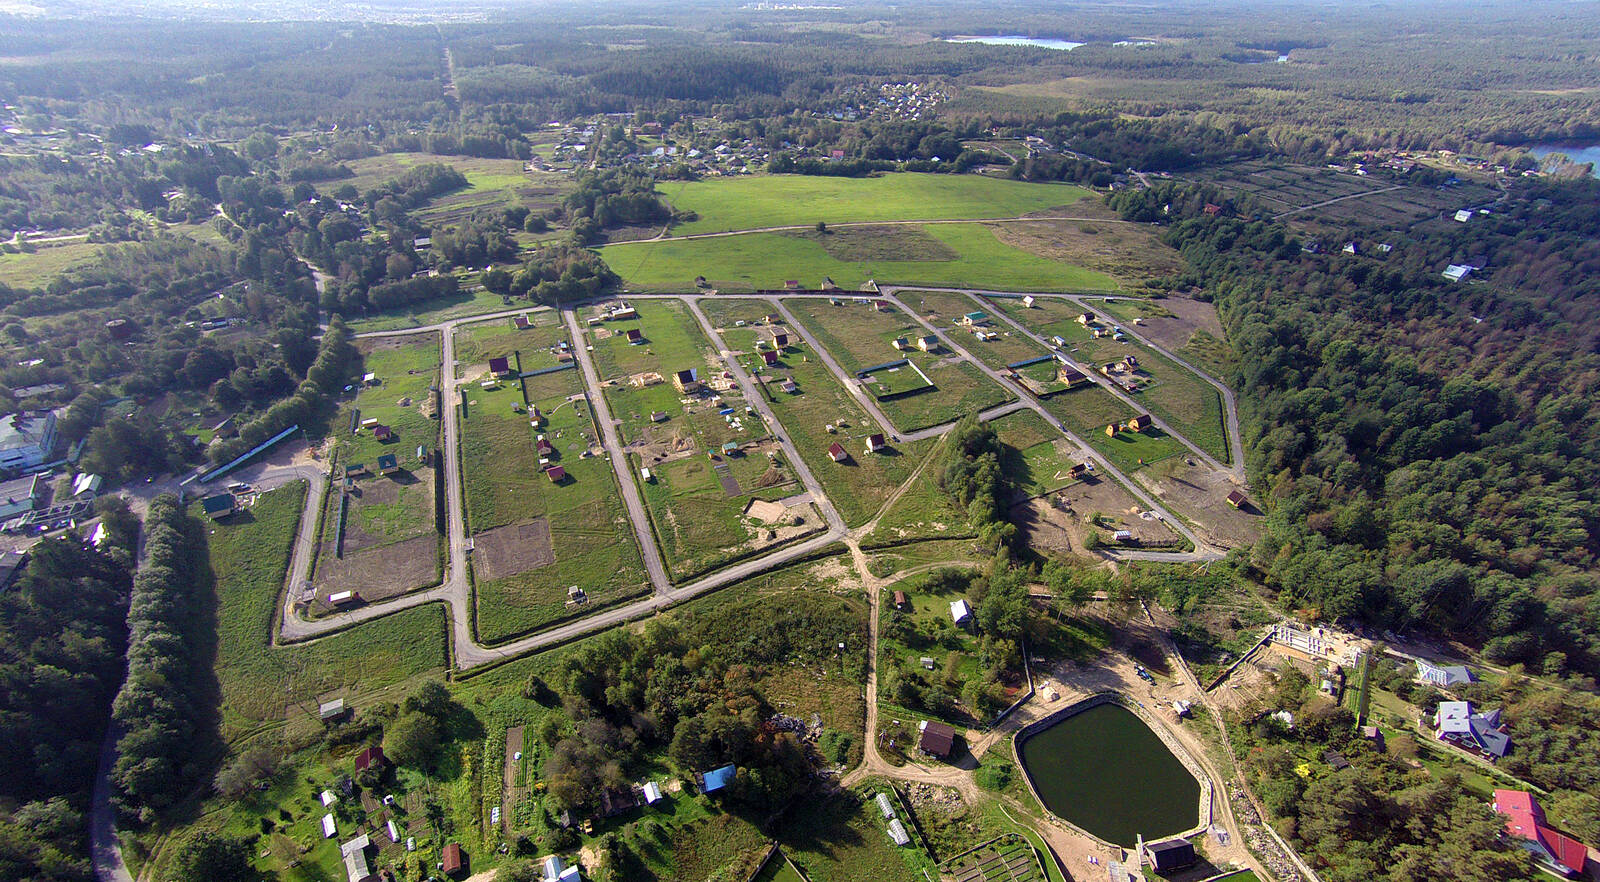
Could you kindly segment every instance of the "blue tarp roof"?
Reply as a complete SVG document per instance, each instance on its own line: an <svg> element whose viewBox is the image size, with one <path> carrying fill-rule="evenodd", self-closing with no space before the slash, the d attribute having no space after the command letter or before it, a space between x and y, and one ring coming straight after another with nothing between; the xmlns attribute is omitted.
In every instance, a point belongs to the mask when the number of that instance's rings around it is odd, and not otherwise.
<svg viewBox="0 0 1600 882"><path fill-rule="evenodd" d="M703 792L710 793L721 789L734 779L736 771L736 766L731 764L705 773Z"/></svg>

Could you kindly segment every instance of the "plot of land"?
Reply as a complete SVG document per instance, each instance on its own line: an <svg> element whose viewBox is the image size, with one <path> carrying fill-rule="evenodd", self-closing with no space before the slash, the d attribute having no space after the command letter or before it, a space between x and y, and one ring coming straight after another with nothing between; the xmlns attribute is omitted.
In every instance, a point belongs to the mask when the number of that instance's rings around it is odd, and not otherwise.
<svg viewBox="0 0 1600 882"><path fill-rule="evenodd" d="M1138 330L1144 336L1226 383L1238 357L1227 342L1214 305L1185 297L1176 296L1157 300L1133 300L1111 299L1100 301L1097 306L1121 321L1128 322L1139 319Z"/></svg>
<svg viewBox="0 0 1600 882"><path fill-rule="evenodd" d="M555 561L549 520L541 517L529 522L510 525L489 530L474 538L473 559L474 576L484 581L494 581L546 566Z"/></svg>
<svg viewBox="0 0 1600 882"><path fill-rule="evenodd" d="M792 225L898 220L969 219L1014 217L1070 205L1088 195L1087 191L1072 185L1028 183L981 176L903 173L863 178L831 178L796 175L770 175L710 179L661 185L660 190L676 210L697 212L699 219L675 228L678 233L715 232Z"/></svg>
<svg viewBox="0 0 1600 882"><path fill-rule="evenodd" d="M1003 465L1003 473L1016 493L1026 496L1037 496L1076 482L1068 472L1073 466L1084 461L1081 451L1032 410L1021 410L1000 418L992 423L1001 441L1015 452Z"/></svg>
<svg viewBox="0 0 1600 882"><path fill-rule="evenodd" d="M920 315L931 323L959 337L961 344L978 359L997 369L1004 369L1008 364L1050 355L1048 350L1010 326L992 319L980 329L994 334L994 339L982 340L972 335L972 329L958 324L965 314L976 311L987 312L993 308L985 302L952 292L922 291L901 291L897 296L908 308L917 310Z"/></svg>
<svg viewBox="0 0 1600 882"><path fill-rule="evenodd" d="M784 302L847 372L853 373L888 362L909 359L936 388L883 402L880 406L901 432L944 423L1010 400L1011 396L981 372L977 366L948 352L897 351L891 343L898 338L913 340L925 330L893 305L883 308L844 300L842 306L817 298L792 298ZM875 380L887 372L874 372Z"/></svg>
<svg viewBox="0 0 1600 882"><path fill-rule="evenodd" d="M1252 160L1209 169L1201 176L1226 189L1247 193L1278 211L1287 211L1346 196L1357 197L1300 212L1290 217L1296 223L1324 222L1342 226L1359 225L1374 229L1399 229L1447 214L1466 206L1492 201L1500 195L1490 186L1469 181L1442 187L1408 186L1386 192L1373 192L1394 186L1393 180L1337 171L1332 169L1261 160Z"/></svg>
<svg viewBox="0 0 1600 882"><path fill-rule="evenodd" d="M344 591L357 591L363 603L372 603L400 596L411 591L438 584L440 576L440 542L438 536L430 534L355 553L347 553L341 558L326 554L318 560L314 582L318 603L313 611L325 613L333 608L327 602L330 595Z"/></svg>
<svg viewBox="0 0 1600 882"><path fill-rule="evenodd" d="M437 384L440 359L440 340L437 332L356 341L362 355L364 371L375 376L374 384L360 386L353 403L345 404L332 425L339 442L336 451L340 467L359 464L375 472L379 455L392 454L409 464L415 464L415 447L425 446L431 450L437 447L440 421L431 411L432 397L429 388ZM357 411L361 422L371 419L390 429L389 440L379 440L371 427L351 433L351 415Z"/></svg>
<svg viewBox="0 0 1600 882"><path fill-rule="evenodd" d="M1172 457L1159 463L1137 477L1151 494L1178 514L1187 518L1202 537L1220 547L1231 547L1256 541L1263 530L1264 513L1257 503L1248 501L1238 509L1226 502L1229 492L1239 489L1226 473L1214 471L1200 464L1191 466L1184 457Z"/></svg>
<svg viewBox="0 0 1600 882"><path fill-rule="evenodd" d="M1155 517L1147 517L1139 502L1121 485L1111 479L1091 476L1049 494L1021 501L1012 506L1007 516L1023 534L1029 547L1043 552L1084 553L1089 549L1084 542L1092 531L1108 541L1115 530L1126 529L1140 545L1156 547L1178 544L1182 538ZM1097 515L1105 520L1100 526L1090 523Z"/></svg>
<svg viewBox="0 0 1600 882"><path fill-rule="evenodd" d="M1114 437L1106 435L1106 427L1111 424L1121 425L1134 415L1133 411L1098 386L1083 386L1043 400L1044 407L1067 427L1122 469L1132 471L1182 452L1184 448L1174 439L1152 426L1141 432L1118 431Z"/></svg>
<svg viewBox="0 0 1600 882"><path fill-rule="evenodd" d="M568 338L554 310L540 309L525 314L530 321L530 327L518 330L512 317L458 326L456 330L455 351L460 373L463 377L486 373L490 358L506 357L514 371L520 363L521 371L532 371L571 362L570 353L563 359L555 348Z"/></svg>
<svg viewBox="0 0 1600 882"><path fill-rule="evenodd" d="M845 521L854 527L868 520L895 489L908 478L931 442L901 445L898 456L865 456L864 447L867 436L880 431L821 361L792 335L789 350L783 353L778 369L762 367L765 393L776 416ZM702 306L717 327L725 347L736 353L749 370L761 363L755 354L758 339L771 339L771 329L753 325L775 310L770 300L741 299L705 301ZM838 443L851 454L844 462L833 462L825 452L832 443ZM795 392L784 392L780 386L785 379L795 382ZM734 327L736 321L746 321L746 327Z"/></svg>
<svg viewBox="0 0 1600 882"><path fill-rule="evenodd" d="M602 255L630 288L651 291L692 291L694 278L704 275L712 287L725 291L778 290L786 280L800 281L804 287L819 288L825 276L846 290L857 290L867 281L959 287L983 287L1024 290L1118 291L1119 285L1110 276L1014 248L997 238L998 225L977 223L923 224L919 229L959 256L948 260L840 260L815 240L777 233L754 233L721 237L621 243L604 247ZM870 247L858 242L852 248Z"/></svg>

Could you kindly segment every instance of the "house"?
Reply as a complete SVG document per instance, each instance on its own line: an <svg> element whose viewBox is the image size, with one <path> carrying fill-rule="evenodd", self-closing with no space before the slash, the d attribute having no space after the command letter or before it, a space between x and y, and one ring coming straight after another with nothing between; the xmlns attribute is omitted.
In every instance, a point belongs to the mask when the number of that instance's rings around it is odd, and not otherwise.
<svg viewBox="0 0 1600 882"><path fill-rule="evenodd" d="M791 379L785 379L780 385L781 392L782 391L789 394L796 394L798 391L798 385Z"/></svg>
<svg viewBox="0 0 1600 882"><path fill-rule="evenodd" d="M696 369L691 368L678 371L673 375L673 384L682 394L688 394L698 391L703 388L703 384L698 380Z"/></svg>
<svg viewBox="0 0 1600 882"><path fill-rule="evenodd" d="M827 451L831 460L837 463L846 461L848 458L848 453L842 445L837 442L833 442L829 447Z"/></svg>
<svg viewBox="0 0 1600 882"><path fill-rule="evenodd" d="M902 336L894 339L891 344L896 351L904 351L911 348L911 344L907 337Z"/></svg>
<svg viewBox="0 0 1600 882"><path fill-rule="evenodd" d="M644 799L647 805L653 805L664 798L661 788L657 783L652 781L645 784L643 788Z"/></svg>
<svg viewBox="0 0 1600 882"><path fill-rule="evenodd" d="M1473 218L1473 212L1469 209L1461 209L1454 213L1454 220L1461 223L1467 223Z"/></svg>
<svg viewBox="0 0 1600 882"><path fill-rule="evenodd" d="M526 314L519 314L513 318L513 324L515 329L520 330L526 330L530 328L531 324Z"/></svg>
<svg viewBox="0 0 1600 882"><path fill-rule="evenodd" d="M1474 712L1471 703L1466 701L1447 701L1440 704L1434 720L1436 737L1491 760L1503 757L1509 752L1511 745L1510 737L1502 725L1500 711Z"/></svg>
<svg viewBox="0 0 1600 882"><path fill-rule="evenodd" d="M1096 323L1096 317L1094 313L1090 312L1083 312L1076 317L1076 321L1082 326L1087 327Z"/></svg>
<svg viewBox="0 0 1600 882"><path fill-rule="evenodd" d="M737 769L736 765L730 764L704 773L703 780L702 792L707 794L719 791L723 789L734 780Z"/></svg>
<svg viewBox="0 0 1600 882"><path fill-rule="evenodd" d="M237 421L235 417L231 416L224 419L212 427L213 435L220 438L229 438L237 436L238 432L237 427Z"/></svg>
<svg viewBox="0 0 1600 882"><path fill-rule="evenodd" d="M1079 479L1085 477L1090 471L1092 466L1087 462L1080 462L1070 467L1068 471L1068 478Z"/></svg>
<svg viewBox="0 0 1600 882"><path fill-rule="evenodd" d="M739 453L739 445L735 442L730 441L724 443L721 448L721 453L726 456L733 456Z"/></svg>
<svg viewBox="0 0 1600 882"><path fill-rule="evenodd" d="M786 332L776 331L772 334L772 345L776 348L781 349L786 347L790 344L789 336Z"/></svg>
<svg viewBox="0 0 1600 882"><path fill-rule="evenodd" d="M431 247L431 237L418 237L413 239L413 249L427 249Z"/></svg>
<svg viewBox="0 0 1600 882"><path fill-rule="evenodd" d="M881 433L876 433L869 435L865 447L866 452L870 454L879 452L887 448L887 444L885 436Z"/></svg>
<svg viewBox="0 0 1600 882"><path fill-rule="evenodd" d="M766 314L763 319L764 322L769 325L776 325L782 323L782 317L776 313Z"/></svg>
<svg viewBox="0 0 1600 882"><path fill-rule="evenodd" d="M370 838L366 833L339 845L349 882L368 882L379 879L376 875L372 874L367 860L366 851L370 844Z"/></svg>
<svg viewBox="0 0 1600 882"><path fill-rule="evenodd" d="M1069 388L1074 388L1084 383L1089 382L1089 378L1076 368L1063 365L1058 372L1058 376L1061 382Z"/></svg>
<svg viewBox="0 0 1600 882"><path fill-rule="evenodd" d="M1022 298L1022 302L1025 308L1033 308L1037 299L1031 295L1027 295Z"/></svg>
<svg viewBox="0 0 1600 882"><path fill-rule="evenodd" d="M1342 250L1343 253L1351 255L1359 255L1359 248L1357 242L1351 241L1344 246Z"/></svg>
<svg viewBox="0 0 1600 882"><path fill-rule="evenodd" d="M784 290L801 290L801 283L797 280L786 280L784 283Z"/></svg>
<svg viewBox="0 0 1600 882"><path fill-rule="evenodd" d="M1128 420L1127 427L1130 431L1141 432L1151 427L1152 423L1152 417L1148 414L1140 414Z"/></svg>
<svg viewBox="0 0 1600 882"><path fill-rule="evenodd" d="M895 590L892 595L893 605L896 609L903 610L907 607L908 600L907 596L903 590Z"/></svg>
<svg viewBox="0 0 1600 882"><path fill-rule="evenodd" d="M630 345L640 345L644 343L645 339L642 331L636 328L631 328L626 331L624 335L626 342Z"/></svg>
<svg viewBox="0 0 1600 882"><path fill-rule="evenodd" d="M395 438L394 431L388 426L383 424L379 424L372 427L374 439L381 442L389 442Z"/></svg>
<svg viewBox="0 0 1600 882"><path fill-rule="evenodd" d="M762 352L763 363L768 366L776 366L779 362L779 357L777 352L772 350L767 350Z"/></svg>
<svg viewBox="0 0 1600 882"><path fill-rule="evenodd" d="M1247 500L1246 496L1238 490L1231 490L1226 497L1226 502L1232 507L1236 509L1242 509Z"/></svg>
<svg viewBox="0 0 1600 882"><path fill-rule="evenodd" d="M1462 264L1450 264L1442 274L1445 279L1452 282L1460 282L1477 269L1474 266Z"/></svg>
<svg viewBox="0 0 1600 882"><path fill-rule="evenodd" d="M554 453L555 449L551 443L545 437L541 436L536 440L536 452L541 456L548 456Z"/></svg>
<svg viewBox="0 0 1600 882"><path fill-rule="evenodd" d="M17 478L0 483L0 520L5 520L32 511L37 505L47 484L42 475L37 474Z"/></svg>
<svg viewBox="0 0 1600 882"><path fill-rule="evenodd" d="M1416 659L1417 672L1416 679L1420 682L1427 683L1440 687L1448 687L1473 683L1475 678L1469 669L1463 665L1454 665L1446 666L1434 664L1423 659Z"/></svg>
<svg viewBox="0 0 1600 882"><path fill-rule="evenodd" d="M1106 425L1105 434L1109 437L1115 437L1121 429L1122 427L1114 423Z"/></svg>
<svg viewBox="0 0 1600 882"><path fill-rule="evenodd" d="M1344 756L1336 751L1328 750L1322 754L1323 760L1335 771L1339 771L1349 767L1351 765Z"/></svg>
<svg viewBox="0 0 1600 882"><path fill-rule="evenodd" d="M925 335L917 337L916 345L919 350L925 352L932 352L937 350L940 345L937 338L931 335Z"/></svg>
<svg viewBox="0 0 1600 882"><path fill-rule="evenodd" d="M1370 741L1379 752L1384 752L1386 748L1385 738L1380 728L1375 725L1368 725L1360 727L1360 736L1364 739Z"/></svg>
<svg viewBox="0 0 1600 882"><path fill-rule="evenodd" d="M491 374L497 377L508 376L511 372L509 357L492 357L489 361L489 370Z"/></svg>
<svg viewBox="0 0 1600 882"><path fill-rule="evenodd" d="M388 761L381 746L375 745L364 749L356 756L355 769L358 774L370 768L381 770L387 766Z"/></svg>
<svg viewBox="0 0 1600 882"><path fill-rule="evenodd" d="M1067 340L1063 337L1059 335L1053 335L1050 339L1053 346L1057 348L1063 348L1067 346Z"/></svg>
<svg viewBox="0 0 1600 882"><path fill-rule="evenodd" d="M319 718L325 721L335 719L345 714L347 708L343 697L319 704Z"/></svg>
<svg viewBox="0 0 1600 882"><path fill-rule="evenodd" d="M659 423L667 421L669 417L668 413L664 411L653 411L650 417L652 422Z"/></svg>
<svg viewBox="0 0 1600 882"><path fill-rule="evenodd" d="M892 311L892 306L888 301L879 299L881 300L874 300L872 305L877 312L884 313L888 313Z"/></svg>
<svg viewBox="0 0 1600 882"><path fill-rule="evenodd" d="M364 463L354 463L345 466L345 476L347 479L355 477L366 472L366 467Z"/></svg>
<svg viewBox="0 0 1600 882"><path fill-rule="evenodd" d="M1152 869L1158 874L1171 872L1192 866L1197 862L1197 857L1193 844L1182 837L1145 845L1145 851L1149 858Z"/></svg>
<svg viewBox="0 0 1600 882"><path fill-rule="evenodd" d="M980 311L970 312L964 315L961 320L962 324L970 327L982 324L987 321L988 318L986 314Z"/></svg>
<svg viewBox="0 0 1600 882"><path fill-rule="evenodd" d="M234 513L236 505L235 497L230 493L221 493L202 499L202 509L209 518L215 521Z"/></svg>
<svg viewBox="0 0 1600 882"><path fill-rule="evenodd" d="M379 456L377 460L378 471L380 475L388 475L399 471L398 459L396 454L391 453L387 453Z"/></svg>
<svg viewBox="0 0 1600 882"><path fill-rule="evenodd" d="M961 625L971 619L973 611L969 603L964 599L958 599L950 603L950 611L954 625Z"/></svg>
<svg viewBox="0 0 1600 882"><path fill-rule="evenodd" d="M566 480L567 475L563 466L559 465L553 465L544 470L551 484L558 484Z"/></svg>
<svg viewBox="0 0 1600 882"><path fill-rule="evenodd" d="M923 721L920 725L921 730L918 746L923 753L941 759L948 759L953 753L956 730L947 724L931 721Z"/></svg>
<svg viewBox="0 0 1600 882"><path fill-rule="evenodd" d="M464 857L461 847L458 843L449 843L444 848L441 855L441 870L445 875L453 876L461 873L465 866Z"/></svg>
<svg viewBox="0 0 1600 882"><path fill-rule="evenodd" d="M47 410L32 413L20 412L0 417L0 470L21 471L42 465L52 453L56 440L56 412Z"/></svg>
<svg viewBox="0 0 1600 882"><path fill-rule="evenodd" d="M1497 788L1493 793L1492 809L1506 817L1506 832L1531 853L1539 866L1564 877L1577 877L1583 872L1588 850L1585 845L1572 837L1549 827L1542 809L1532 793Z"/></svg>

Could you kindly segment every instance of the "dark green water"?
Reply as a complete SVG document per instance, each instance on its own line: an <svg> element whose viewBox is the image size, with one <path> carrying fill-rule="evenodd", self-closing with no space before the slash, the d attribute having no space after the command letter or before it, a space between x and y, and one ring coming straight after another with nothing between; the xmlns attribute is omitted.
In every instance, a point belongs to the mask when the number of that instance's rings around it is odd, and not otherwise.
<svg viewBox="0 0 1600 882"><path fill-rule="evenodd" d="M1067 718L1026 739L1021 746L1021 761L1046 807L1056 815L1109 842L1132 848L1139 833L1149 842L1196 826L1200 784L1137 715L1115 704L1101 704Z"/></svg>

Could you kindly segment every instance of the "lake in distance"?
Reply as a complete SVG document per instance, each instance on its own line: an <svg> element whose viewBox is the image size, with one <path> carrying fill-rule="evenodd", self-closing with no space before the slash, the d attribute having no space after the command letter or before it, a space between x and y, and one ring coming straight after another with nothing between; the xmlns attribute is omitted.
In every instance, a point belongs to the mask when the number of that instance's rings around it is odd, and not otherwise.
<svg viewBox="0 0 1600 882"><path fill-rule="evenodd" d="M1572 162L1580 164L1585 162L1592 163L1591 170L1591 176L1600 177L1600 145L1574 145L1543 144L1530 146L1528 151L1535 156L1541 158L1552 153L1561 153L1566 155Z"/></svg>
<svg viewBox="0 0 1600 882"><path fill-rule="evenodd" d="M1122 707L1108 702L1069 717L1028 738L1021 745L1020 758L1045 806L1054 814L1111 843L1131 848L1141 833L1147 842L1159 840L1197 826L1200 783L1138 716Z"/></svg>
<svg viewBox="0 0 1600 882"><path fill-rule="evenodd" d="M990 45L1013 46L1025 46L1058 50L1071 50L1086 44L1053 38L1036 38L1017 35L1003 35L1001 36L961 36L945 38L945 42L960 43L981 43Z"/></svg>

